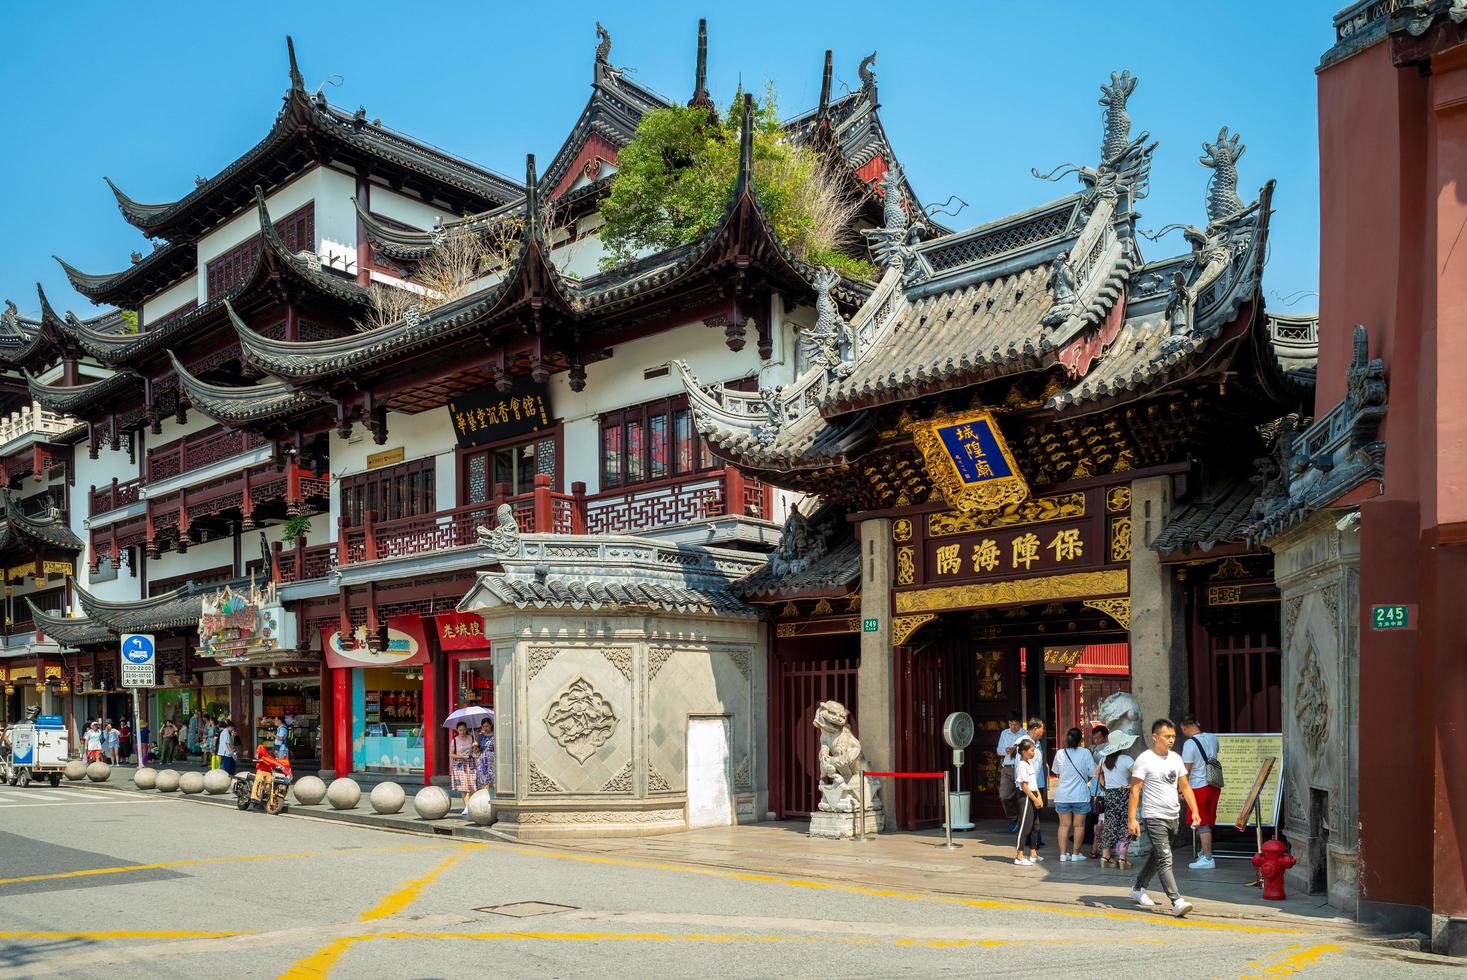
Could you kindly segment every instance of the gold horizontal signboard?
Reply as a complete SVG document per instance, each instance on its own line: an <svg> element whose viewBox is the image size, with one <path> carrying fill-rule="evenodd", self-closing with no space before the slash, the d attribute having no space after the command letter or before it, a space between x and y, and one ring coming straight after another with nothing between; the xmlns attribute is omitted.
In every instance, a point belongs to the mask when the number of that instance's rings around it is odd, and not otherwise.
<svg viewBox="0 0 1467 980"><path fill-rule="evenodd" d="M955 609L1122 594L1129 592L1128 573L1124 568L1034 577L996 582L943 586L895 593L894 599L897 614Z"/></svg>
<svg viewBox="0 0 1467 980"><path fill-rule="evenodd" d="M371 470L404 462L405 456L405 447L397 447L397 448L367 455L367 469Z"/></svg>
<svg viewBox="0 0 1467 980"><path fill-rule="evenodd" d="M950 507L959 512L994 511L1022 503L1029 496L1029 490L991 412L977 411L913 422L910 426L914 443L923 456L928 477Z"/></svg>

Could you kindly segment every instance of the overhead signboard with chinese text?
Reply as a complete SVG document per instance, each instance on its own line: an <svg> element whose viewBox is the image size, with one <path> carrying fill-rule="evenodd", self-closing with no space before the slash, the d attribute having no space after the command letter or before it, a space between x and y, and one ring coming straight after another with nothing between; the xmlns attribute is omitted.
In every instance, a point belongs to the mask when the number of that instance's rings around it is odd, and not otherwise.
<svg viewBox="0 0 1467 980"><path fill-rule="evenodd" d="M915 444L923 456L929 478L949 505L959 512L992 511L1020 503L1028 497L1029 489L991 412L979 411L915 422L911 428Z"/></svg>
<svg viewBox="0 0 1467 980"><path fill-rule="evenodd" d="M460 395L450 401L450 413L459 447L482 445L551 428L555 417L551 414L546 384L538 384L527 378L515 378L509 392L501 392L491 385Z"/></svg>

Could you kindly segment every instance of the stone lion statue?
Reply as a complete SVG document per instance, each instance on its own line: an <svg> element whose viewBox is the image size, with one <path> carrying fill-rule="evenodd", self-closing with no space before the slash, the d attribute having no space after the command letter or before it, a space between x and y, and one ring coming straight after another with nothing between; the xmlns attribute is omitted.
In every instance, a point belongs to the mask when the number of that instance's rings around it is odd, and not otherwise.
<svg viewBox="0 0 1467 980"><path fill-rule="evenodd" d="M1098 707L1101 721L1111 732L1123 732L1138 740L1142 738L1143 719L1139 704L1131 693L1126 691L1118 691L1102 699Z"/></svg>
<svg viewBox="0 0 1467 980"><path fill-rule="evenodd" d="M859 806L857 774L869 768L861 753L860 742L850 730L848 709L837 701L825 701L817 706L813 723L820 732L819 764L821 773L819 788L823 796L818 809L831 812L854 812ZM869 809L878 809L879 780L867 777L866 804Z"/></svg>

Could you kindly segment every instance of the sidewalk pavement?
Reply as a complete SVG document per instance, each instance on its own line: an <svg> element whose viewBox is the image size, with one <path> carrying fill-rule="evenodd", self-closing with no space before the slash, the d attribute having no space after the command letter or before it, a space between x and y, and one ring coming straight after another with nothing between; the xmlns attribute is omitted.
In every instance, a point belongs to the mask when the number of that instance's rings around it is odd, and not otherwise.
<svg viewBox="0 0 1467 980"><path fill-rule="evenodd" d="M859 887L977 899L1096 908L1132 909L1128 894L1136 872L1100 867L1099 860L1061 863L1052 844L1043 851L1045 862L1028 869L1013 866L1012 840L1003 821L987 821L954 836L955 850L946 850L942 830L883 833L867 842L826 840L807 836L808 821L784 821L697 830L655 837L558 839L551 843L513 841L526 846L662 865L681 865L837 883ZM1358 927L1319 896L1292 896L1283 903L1263 901L1259 888L1250 887L1254 871L1247 859L1219 859L1215 871L1193 871L1185 866L1192 858L1190 847L1175 851L1178 886L1206 918L1360 938ZM511 841L491 828L481 828L455 815L436 821L418 819L411 803L420 783L401 782L407 797L402 813L386 816L373 813L368 798L370 786L363 781L363 796L355 809L339 811L325 803L309 807L291 801L290 814L390 830L470 839ZM73 785L139 794L132 782L134 768L114 767L109 783ZM207 805L234 806L234 797L227 795L183 797ZM1158 882L1151 882L1153 897L1166 906Z"/></svg>

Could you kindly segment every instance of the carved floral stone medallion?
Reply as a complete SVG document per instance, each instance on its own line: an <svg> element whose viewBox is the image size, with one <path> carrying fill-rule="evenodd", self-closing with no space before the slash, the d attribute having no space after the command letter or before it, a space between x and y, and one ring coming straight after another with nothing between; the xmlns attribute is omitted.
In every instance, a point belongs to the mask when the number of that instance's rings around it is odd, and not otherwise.
<svg viewBox="0 0 1467 980"><path fill-rule="evenodd" d="M579 677L568 685L548 708L544 717L547 728L558 744L579 763L584 764L614 733L618 720L610 703L583 677Z"/></svg>

